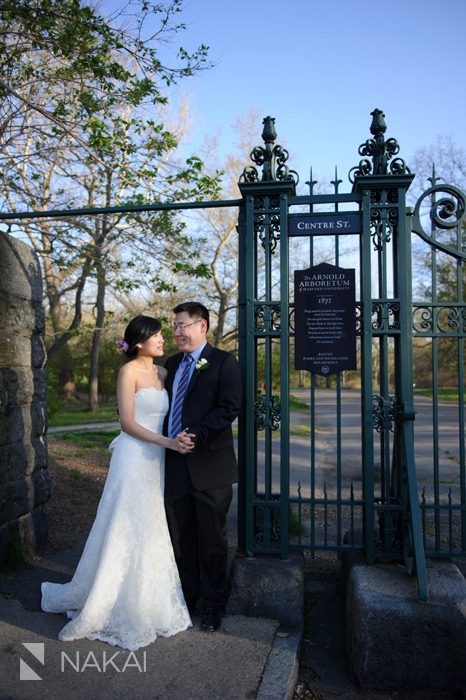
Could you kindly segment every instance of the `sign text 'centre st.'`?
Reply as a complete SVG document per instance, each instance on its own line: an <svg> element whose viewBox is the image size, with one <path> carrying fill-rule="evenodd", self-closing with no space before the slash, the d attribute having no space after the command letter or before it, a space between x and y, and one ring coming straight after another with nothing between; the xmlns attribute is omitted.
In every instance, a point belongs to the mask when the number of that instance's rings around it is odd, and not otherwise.
<svg viewBox="0 0 466 700"><path fill-rule="evenodd" d="M340 212L336 213L312 213L290 214L288 218L288 232L289 236L321 235L350 234L360 233L361 229L361 214L358 212Z"/></svg>

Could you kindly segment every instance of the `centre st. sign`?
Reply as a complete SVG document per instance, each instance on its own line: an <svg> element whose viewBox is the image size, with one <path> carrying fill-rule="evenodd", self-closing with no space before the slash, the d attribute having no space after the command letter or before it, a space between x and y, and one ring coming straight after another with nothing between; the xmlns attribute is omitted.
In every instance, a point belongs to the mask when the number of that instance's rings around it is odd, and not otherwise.
<svg viewBox="0 0 466 700"><path fill-rule="evenodd" d="M290 214L288 217L288 236L294 236L319 235L336 235L355 234L361 232L361 214L358 212L339 212L335 213L308 213Z"/></svg>

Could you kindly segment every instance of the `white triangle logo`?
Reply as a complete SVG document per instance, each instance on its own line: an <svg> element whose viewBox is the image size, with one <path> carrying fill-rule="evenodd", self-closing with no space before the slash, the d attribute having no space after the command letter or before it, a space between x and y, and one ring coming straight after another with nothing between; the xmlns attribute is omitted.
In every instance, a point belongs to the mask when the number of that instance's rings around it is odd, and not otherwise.
<svg viewBox="0 0 466 700"><path fill-rule="evenodd" d="M45 662L45 647L44 643L23 643L23 645L43 666ZM44 680L22 659L20 659L20 680Z"/></svg>

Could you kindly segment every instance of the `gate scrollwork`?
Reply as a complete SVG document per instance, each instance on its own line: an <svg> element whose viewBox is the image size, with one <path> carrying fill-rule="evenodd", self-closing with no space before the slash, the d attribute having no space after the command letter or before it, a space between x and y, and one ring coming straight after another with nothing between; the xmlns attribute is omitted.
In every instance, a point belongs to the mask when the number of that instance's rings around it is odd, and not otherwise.
<svg viewBox="0 0 466 700"><path fill-rule="evenodd" d="M418 200L414 209L412 230L420 236L424 241L438 249L461 260L466 261L466 240L464 234L458 237L456 245L441 242L436 235L437 230L452 230L464 223L466 219L466 196L462 191L453 185L443 184L437 184L424 192ZM422 221L426 199L428 208L429 225L430 231L426 231ZM437 199L438 194L444 195Z"/></svg>

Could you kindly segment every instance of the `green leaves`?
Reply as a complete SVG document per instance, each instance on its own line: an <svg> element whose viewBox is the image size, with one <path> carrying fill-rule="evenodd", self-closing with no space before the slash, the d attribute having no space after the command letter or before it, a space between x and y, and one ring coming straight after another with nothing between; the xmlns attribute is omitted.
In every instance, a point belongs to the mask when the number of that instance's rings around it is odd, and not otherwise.
<svg viewBox="0 0 466 700"><path fill-rule="evenodd" d="M0 147L4 188L0 195L2 208L35 209L97 208L126 202L135 204L216 198L220 190L219 174L205 175L203 162L195 155L180 163L176 156L178 124L172 127L165 84L172 84L209 66L205 44L190 54L184 47L172 59L172 66L158 54L161 45L184 28L178 20L183 3L177 0L156 3L143 0L131 0L111 19L99 15L88 0L10 0L2 4L3 24L0 34ZM161 294L174 291L174 276L180 271L193 278L211 276L208 266L200 262L201 246L175 212L159 213L111 214L27 221L21 229L42 258L45 287L51 315L67 317L51 348L61 347L78 330L88 309L104 308L104 295L113 294L114 299L129 299L142 287Z"/></svg>
<svg viewBox="0 0 466 700"><path fill-rule="evenodd" d="M212 276L210 271L209 266L203 263L194 264L186 262L175 262L172 268L174 273L182 272L189 276L208 279Z"/></svg>

